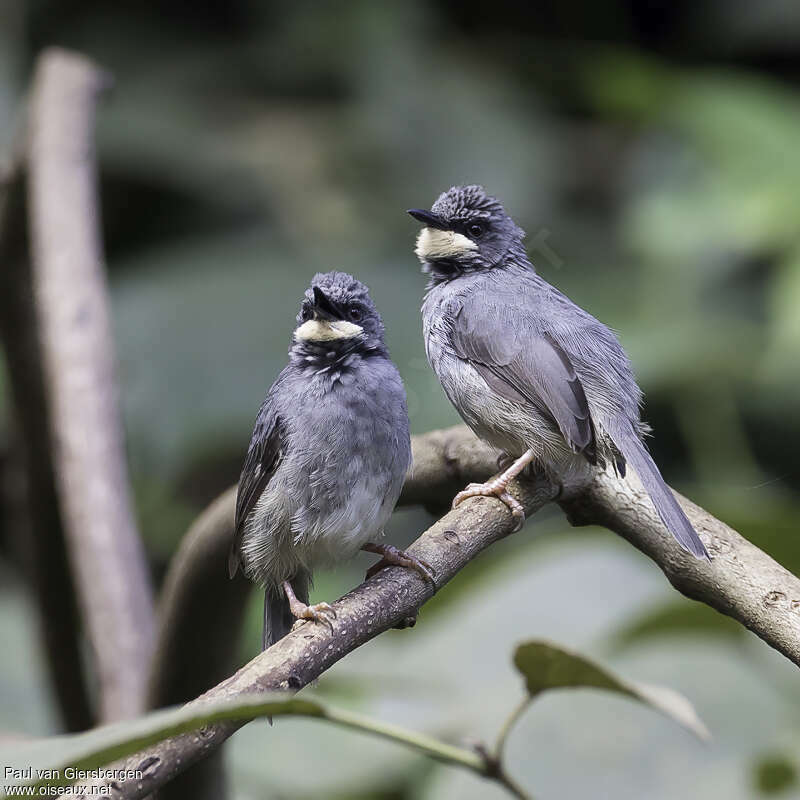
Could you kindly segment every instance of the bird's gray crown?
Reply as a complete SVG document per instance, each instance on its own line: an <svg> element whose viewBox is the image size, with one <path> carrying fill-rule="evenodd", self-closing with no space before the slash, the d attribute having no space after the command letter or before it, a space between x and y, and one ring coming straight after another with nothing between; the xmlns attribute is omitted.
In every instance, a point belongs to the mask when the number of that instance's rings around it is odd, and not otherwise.
<svg viewBox="0 0 800 800"><path fill-rule="evenodd" d="M359 301L368 305L371 310L375 312L375 308L370 297L368 287L348 273L340 271L332 271L325 273L318 273L314 275L309 288L304 294L307 299L313 301L314 297L313 293L314 287L318 287L330 299L335 302Z"/></svg>
<svg viewBox="0 0 800 800"><path fill-rule="evenodd" d="M475 184L463 186L454 186L441 194L432 206L431 211L446 219L486 218L507 216L502 204L495 198L487 193L482 186Z"/></svg>

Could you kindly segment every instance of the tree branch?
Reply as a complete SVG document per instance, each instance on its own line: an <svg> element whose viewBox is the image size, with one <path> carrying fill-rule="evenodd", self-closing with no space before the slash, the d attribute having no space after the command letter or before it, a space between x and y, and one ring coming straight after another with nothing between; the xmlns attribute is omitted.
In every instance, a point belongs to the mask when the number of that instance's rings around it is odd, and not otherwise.
<svg viewBox="0 0 800 800"><path fill-rule="evenodd" d="M560 503L572 525L601 525L622 536L656 563L676 589L689 598L700 601L735 619L800 667L800 579L734 530L677 492L678 500L703 541L712 559L708 561L696 559L682 550L664 528L644 490L634 474L621 481L606 472L595 476L589 485L574 487Z"/></svg>
<svg viewBox="0 0 800 800"><path fill-rule="evenodd" d="M233 534L233 517L236 491L235 487L225 492L200 515L184 537L167 573L158 606L159 628L155 653L150 670L148 708L158 708L185 702L207 690L230 673L241 631L242 610L252 587L251 583L242 577L230 581L224 568Z"/></svg>
<svg viewBox="0 0 800 800"><path fill-rule="evenodd" d="M675 493L713 558L711 562L695 559L680 548L664 527L636 475L631 471L624 480L608 472L594 473L588 482L579 478L563 486L559 502L571 525L600 525L622 536L656 563L676 589L689 598L700 601L735 619L800 667L800 579L731 528L680 494ZM496 470L496 452L480 441L463 425L413 438L415 467L401 499L429 504L452 497L454 483L461 489L467 482L484 480Z"/></svg>
<svg viewBox="0 0 800 800"><path fill-rule="evenodd" d="M115 367L98 216L93 134L97 95L109 80L96 66L81 57L58 50L48 50L38 61L30 103L28 167L29 171L28 197L37 321L43 356L48 405L47 422L54 441L53 463L73 574L76 578L79 601L95 657L100 693L100 719L106 721L134 715L144 709L145 687L152 648L153 619L151 593L144 554L133 517L114 372Z"/></svg>
<svg viewBox="0 0 800 800"><path fill-rule="evenodd" d="M67 559L63 530L57 504L50 432L42 423L46 416L46 395L41 365L41 353L36 332L26 220L24 152L14 154L0 180L0 330L8 373L12 423L9 427L11 457L3 475L3 494L10 513L8 522L17 556L38 609L37 619L50 677L66 730L78 731L91 727L92 717L80 649L81 645L80 626L72 576L64 567Z"/></svg>
<svg viewBox="0 0 800 800"><path fill-rule="evenodd" d="M230 697L270 689L298 690L309 683L350 652L381 633L416 615L417 611L434 593L434 587L413 571L392 566L381 571L335 603L337 617L331 627L314 624L303 624L252 661L233 676L212 689L195 702L210 698ZM436 571L438 588L446 583L473 558L491 544L506 536L514 528L510 516L501 504L489 501L467 503L446 515L426 532L409 548L410 552L431 564ZM143 779L120 781L106 790L111 798L141 798L155 790L186 768L213 751L240 727L241 723L226 722L204 727L201 736L193 734L177 736L124 761L125 767L136 770L145 766ZM556 490L549 482L515 487L514 491L530 515L555 497Z"/></svg>
<svg viewBox="0 0 800 800"><path fill-rule="evenodd" d="M421 505L432 510L445 511L450 509L453 498L467 483L484 481L498 471L498 451L479 439L464 424L447 428L412 437L412 470L405 483L399 503L403 505Z"/></svg>
<svg viewBox="0 0 800 800"><path fill-rule="evenodd" d="M623 479L609 473L587 474L585 479L558 486L541 477L522 483L512 483L511 490L530 516L556 498L574 524L602 524L618 532L658 564L678 590L739 620L772 646L800 665L800 619L796 611L800 594L800 581L737 533L689 501L679 498L712 555L712 562L699 561L683 551L664 528L634 475ZM305 623L196 701L273 689L299 690L340 659L384 631L413 616L433 594L432 586L411 570L388 567L333 604L338 616L332 627ZM496 470L496 454L462 426L414 438L415 467L404 491L404 500L430 503L450 497L454 481L461 487L465 478L483 479ZM510 532L512 524L508 510L497 501L483 498L469 501L442 517L408 549L434 566L441 587L481 551ZM177 736L124 761L119 767L145 772L142 781L122 781L107 791L111 798L141 798L170 780L182 770L211 753L240 726L227 722L206 727L201 734ZM232 494L227 495L229 522L216 530L230 537L233 515Z"/></svg>

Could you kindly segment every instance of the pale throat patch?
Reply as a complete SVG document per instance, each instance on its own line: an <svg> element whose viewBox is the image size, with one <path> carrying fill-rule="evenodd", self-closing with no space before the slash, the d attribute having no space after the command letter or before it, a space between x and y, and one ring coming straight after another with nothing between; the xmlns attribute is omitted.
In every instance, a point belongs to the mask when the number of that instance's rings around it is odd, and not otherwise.
<svg viewBox="0 0 800 800"><path fill-rule="evenodd" d="M364 332L362 327L351 322L336 320L332 321L311 319L305 322L295 330L294 336L297 341L304 341L321 342L352 338L358 336Z"/></svg>
<svg viewBox="0 0 800 800"><path fill-rule="evenodd" d="M416 242L415 253L422 262L439 259L453 258L478 249L477 245L467 237L454 231L447 231L426 227L421 230Z"/></svg>

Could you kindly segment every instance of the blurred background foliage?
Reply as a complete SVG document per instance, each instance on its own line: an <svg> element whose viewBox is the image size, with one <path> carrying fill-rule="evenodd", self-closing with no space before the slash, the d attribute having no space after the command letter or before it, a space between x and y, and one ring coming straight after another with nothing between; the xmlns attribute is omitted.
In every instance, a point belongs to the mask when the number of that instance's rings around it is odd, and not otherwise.
<svg viewBox="0 0 800 800"><path fill-rule="evenodd" d="M425 362L418 310L424 286L412 250L416 228L403 209L427 204L454 182L483 182L527 229L533 261L544 276L619 332L646 392L653 451L670 481L793 570L800 571L800 413L800 225L800 8L791 0L642 3L629 0L518 2L256 2L4 0L0 4L0 147L10 148L33 61L41 47L56 43L88 53L115 74L115 89L101 112L99 138L104 223L130 458L141 525L157 583L189 522L216 494L236 480L262 394L283 365L299 299L315 270L346 269L368 282L386 322L390 349L407 383L413 431L417 433L458 421ZM424 609L414 632L391 632L347 659L321 680L319 690L375 715L452 737L490 737L523 689L509 662L515 641L543 635L605 658L629 677L672 685L690 697L716 738L708 747L635 705L590 694L551 695L535 705L509 743L511 770L540 797L695 798L799 797L800 698L795 668L725 618L675 595L655 567L607 532L573 529L556 513L537 516L523 531L474 563ZM389 744L296 721L246 727L227 749L237 798L484 798L502 795L477 779L421 760ZM6 525L0 560L0 728L43 734L59 725L41 663L32 604L11 563ZM359 580L369 559L318 576L315 596L332 600ZM398 545L412 540L430 520L421 510L402 510L388 532ZM240 659L251 657L259 646L260 600L254 596ZM0 370L0 429L6 442L10 424Z"/></svg>

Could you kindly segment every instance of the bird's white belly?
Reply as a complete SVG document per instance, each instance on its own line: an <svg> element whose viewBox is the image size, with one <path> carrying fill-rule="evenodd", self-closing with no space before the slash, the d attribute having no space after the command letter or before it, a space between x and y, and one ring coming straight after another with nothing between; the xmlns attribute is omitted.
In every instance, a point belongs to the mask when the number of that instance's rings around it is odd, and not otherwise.
<svg viewBox="0 0 800 800"><path fill-rule="evenodd" d="M292 528L295 532L293 544L299 559L310 568L329 565L352 558L361 547L368 542L382 537L384 526L395 502L388 503L386 498L378 496L373 480L368 476L352 487L347 503L316 519L293 520Z"/></svg>
<svg viewBox="0 0 800 800"><path fill-rule="evenodd" d="M310 571L319 566L327 566L350 559L366 542L379 540L383 535L383 528L393 509L400 491L400 485L387 492L385 483L379 485L377 477L366 475L355 483L344 502L334 508L315 509L293 495L291 488L271 486L266 489L246 523L241 545L243 569L248 577L263 584L277 583L289 577L301 568Z"/></svg>

